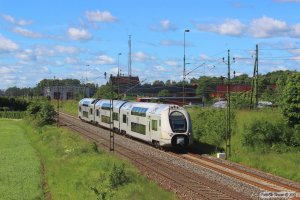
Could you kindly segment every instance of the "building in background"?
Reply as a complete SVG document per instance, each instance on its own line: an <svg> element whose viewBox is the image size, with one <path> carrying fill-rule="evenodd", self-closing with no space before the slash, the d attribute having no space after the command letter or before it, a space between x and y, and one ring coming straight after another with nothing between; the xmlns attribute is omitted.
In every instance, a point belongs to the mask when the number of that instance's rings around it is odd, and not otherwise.
<svg viewBox="0 0 300 200"><path fill-rule="evenodd" d="M93 96L95 92L94 89L88 88L90 87L78 86L51 86L49 87L45 87L44 90L44 97L46 97L52 99L59 99L63 100L74 99L78 97L91 97Z"/></svg>

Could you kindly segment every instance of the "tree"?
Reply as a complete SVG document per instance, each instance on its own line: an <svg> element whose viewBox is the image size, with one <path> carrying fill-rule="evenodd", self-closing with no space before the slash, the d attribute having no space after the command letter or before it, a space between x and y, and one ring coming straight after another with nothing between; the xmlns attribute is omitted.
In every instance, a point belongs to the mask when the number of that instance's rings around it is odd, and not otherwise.
<svg viewBox="0 0 300 200"><path fill-rule="evenodd" d="M171 86L171 80L167 80L165 83L166 86Z"/></svg>
<svg viewBox="0 0 300 200"><path fill-rule="evenodd" d="M31 103L28 107L27 111L27 115L29 116L28 120L33 121L39 126L48 125L46 124L51 124L55 121L55 117L56 113L53 106L47 101L38 100L38 101L31 102Z"/></svg>
<svg viewBox="0 0 300 200"><path fill-rule="evenodd" d="M283 114L286 118L288 122L289 126L293 127L300 126L300 73L295 73L288 78L286 85L283 91L282 99L281 104Z"/></svg>
<svg viewBox="0 0 300 200"><path fill-rule="evenodd" d="M168 90L166 89L164 89L162 90L158 93L159 98L160 97L165 97L170 96L170 94Z"/></svg>
<svg viewBox="0 0 300 200"><path fill-rule="evenodd" d="M110 99L112 98L111 91L111 86L109 85L102 85L102 86L98 88L94 96L94 98L105 99ZM113 93L113 97L116 98L117 98L117 95L114 91Z"/></svg>
<svg viewBox="0 0 300 200"><path fill-rule="evenodd" d="M166 84L164 82L159 80L155 80L152 84L154 86L163 86Z"/></svg>

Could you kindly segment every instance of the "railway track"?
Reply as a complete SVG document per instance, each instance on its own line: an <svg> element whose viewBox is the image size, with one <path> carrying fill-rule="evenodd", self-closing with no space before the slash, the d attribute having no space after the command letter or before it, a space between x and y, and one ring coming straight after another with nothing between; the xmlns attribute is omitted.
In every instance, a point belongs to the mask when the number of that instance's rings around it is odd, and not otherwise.
<svg viewBox="0 0 300 200"><path fill-rule="evenodd" d="M189 153L185 155L181 155L181 157L195 163L221 173L226 174L240 180L256 186L263 189L267 191L277 192L284 191L291 191L296 193L298 198L294 198L299 200L300 190L300 184L269 174L260 172L260 171L243 166L238 164L232 165L228 162L226 164L213 159L192 153Z"/></svg>
<svg viewBox="0 0 300 200"><path fill-rule="evenodd" d="M185 199L248 199L250 198L231 189L226 186L217 184L208 179L197 174L194 174L177 166L169 164L157 159L152 158L138 151L136 151L121 144L115 139L115 153L116 153L128 159L141 169L143 173L152 178L161 185L177 194L180 198ZM109 148L109 139L108 134L106 134L104 129L102 135L99 131L95 131L95 129L100 127L94 127L68 115L62 114L59 121L69 128L81 134L85 137L94 142L96 142L108 150ZM122 136L118 136L127 139Z"/></svg>
<svg viewBox="0 0 300 200"><path fill-rule="evenodd" d="M168 154L171 158L169 163L153 156L147 152L146 154L134 148L126 146L123 141L128 139L116 134L115 147L115 152L120 155L128 159L140 169L142 173L152 179L165 188L174 192L182 199L255 199L259 198L259 192L265 191L272 192L276 192L287 191L296 192L297 196L293 199L299 199L300 186L297 183L289 184L271 179L256 173L234 166L192 153L182 154L176 154L173 152L166 152L160 151L147 145L147 149L157 151L161 154ZM90 140L97 143L107 149L109 149L109 136L108 131L80 121L78 118L60 112L60 121L66 125L71 129L83 135ZM204 168L214 174L218 173L223 176L238 182L235 186L227 185L218 181L214 178L211 179L193 171L189 170L186 163L174 164L176 159L187 162L191 165L196 166L202 170ZM248 186L257 188L256 192L239 191ZM240 184L244 185L240 189L236 187ZM132 143L137 143L136 141L128 140Z"/></svg>

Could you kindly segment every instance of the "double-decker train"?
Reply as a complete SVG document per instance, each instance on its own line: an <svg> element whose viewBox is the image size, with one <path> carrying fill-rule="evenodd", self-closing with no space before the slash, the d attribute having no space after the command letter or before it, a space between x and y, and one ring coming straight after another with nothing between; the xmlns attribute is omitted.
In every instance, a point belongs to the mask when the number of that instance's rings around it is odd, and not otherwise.
<svg viewBox="0 0 300 200"><path fill-rule="evenodd" d="M131 102L119 100L114 100L85 98L79 101L78 110L78 116L81 120L93 123L103 127L110 128L118 133L126 135L151 143L155 146L162 147L180 146L185 147L192 143L192 130L190 116L188 112L182 107L176 105L168 104L137 102Z"/></svg>

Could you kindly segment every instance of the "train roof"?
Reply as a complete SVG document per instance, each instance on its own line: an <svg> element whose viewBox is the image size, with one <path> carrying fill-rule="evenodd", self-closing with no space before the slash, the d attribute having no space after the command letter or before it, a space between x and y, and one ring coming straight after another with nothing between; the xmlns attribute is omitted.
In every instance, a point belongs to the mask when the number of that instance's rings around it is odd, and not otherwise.
<svg viewBox="0 0 300 200"><path fill-rule="evenodd" d="M132 111L143 112L153 115L160 115L162 111L169 108L171 106L175 106L177 105L169 104L160 104L156 103L138 102L127 102L122 108L128 111ZM141 110L138 109L141 108L145 108Z"/></svg>
<svg viewBox="0 0 300 200"><path fill-rule="evenodd" d="M111 107L111 100L105 99L101 99L103 100L99 100L96 104L95 106L102 107L102 106ZM126 104L126 101L118 100L113 100L113 107L116 108L120 108L125 102Z"/></svg>
<svg viewBox="0 0 300 200"><path fill-rule="evenodd" d="M92 103L95 99L93 98L85 98L81 100L80 99L79 104L83 104L88 105Z"/></svg>

